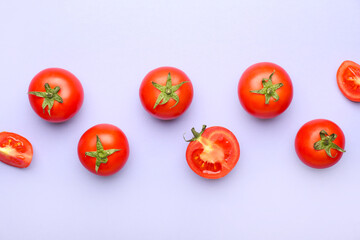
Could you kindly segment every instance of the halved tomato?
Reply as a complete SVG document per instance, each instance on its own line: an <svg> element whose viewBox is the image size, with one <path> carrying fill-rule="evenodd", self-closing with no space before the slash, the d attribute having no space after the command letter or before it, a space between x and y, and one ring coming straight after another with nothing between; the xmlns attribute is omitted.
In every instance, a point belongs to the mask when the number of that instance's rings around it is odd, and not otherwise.
<svg viewBox="0 0 360 240"><path fill-rule="evenodd" d="M340 66L337 72L337 83L340 90L346 98L347 98L352 101L356 102L360 102L360 65L352 61L344 61Z"/></svg>
<svg viewBox="0 0 360 240"><path fill-rule="evenodd" d="M0 161L12 166L21 168L25 168L29 166L32 160L33 154L33 149L31 143L25 138L17 134L8 132L0 132Z"/></svg>
<svg viewBox="0 0 360 240"><path fill-rule="evenodd" d="M234 134L226 128L217 126L208 128L204 124L200 133L196 132L193 127L191 130L194 136L191 140L186 140L189 144L186 151L186 156L187 162L191 169L197 174L202 177L210 179L217 179L225 176L234 168L240 157L240 146Z"/></svg>

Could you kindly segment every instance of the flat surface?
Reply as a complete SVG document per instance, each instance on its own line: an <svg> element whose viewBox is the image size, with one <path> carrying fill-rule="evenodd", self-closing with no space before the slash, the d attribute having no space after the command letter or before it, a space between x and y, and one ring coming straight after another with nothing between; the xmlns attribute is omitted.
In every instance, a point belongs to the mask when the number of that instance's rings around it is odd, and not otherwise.
<svg viewBox="0 0 360 240"><path fill-rule="evenodd" d="M298 239L351 240L360 239L360 162L359 133L360 105L351 102L342 96L336 84L336 71L340 64L347 59L360 63L360 0L327 1L323 0L289 1L282 0L224 1L50 1L4 1L0 1L0 43L1 89L0 100L2 111L0 122L1 129L16 132L28 138L34 145L34 160L28 169L19 169L0 164L0 240L25 239L223 239ZM238 101L237 88L238 80L245 69L252 64L261 61L270 61L281 65L291 76L294 87L294 99L288 110L278 118L266 121L255 119L245 112ZM30 81L35 74L47 67L60 67L69 70L79 78L85 90L85 100L81 111L71 120L63 124L50 124L39 118L30 107L26 93ZM238 138L241 148L241 155L237 167L226 177L217 181L205 180L194 174L187 165L184 155L187 146L182 137L184 131L188 137L192 126L199 128L205 123L209 126L219 125L231 129ZM138 97L140 82L149 70L166 65L178 67L189 75L195 89L193 103L185 114L175 121L167 122L154 119L143 110ZM125 167L113 177L102 178L89 173L79 162L76 149L79 138L85 130L98 123L113 123L127 134L130 145L130 157ZM346 152L338 164L326 170L311 169L300 162L296 155L293 144L296 133L302 124L316 118L327 118L337 123L344 131L346 138Z"/></svg>

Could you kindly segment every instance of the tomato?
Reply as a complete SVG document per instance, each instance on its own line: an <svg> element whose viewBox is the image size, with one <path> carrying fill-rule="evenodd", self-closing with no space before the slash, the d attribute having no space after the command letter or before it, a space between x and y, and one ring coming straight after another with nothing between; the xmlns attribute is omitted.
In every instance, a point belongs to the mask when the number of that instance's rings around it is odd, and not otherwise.
<svg viewBox="0 0 360 240"><path fill-rule="evenodd" d="M289 76L285 70L276 64L267 62L262 62L253 65L246 69L239 80L238 89L238 94L240 102L244 109L250 114L258 118L266 119L276 117L285 111L291 103L293 95L293 88L291 80Z"/></svg>
<svg viewBox="0 0 360 240"><path fill-rule="evenodd" d="M111 175L119 171L125 164L129 155L129 145L125 134L116 126L109 124L98 124L87 130L81 137L78 144L78 156L83 166L91 172L103 176Z"/></svg>
<svg viewBox="0 0 360 240"><path fill-rule="evenodd" d="M141 102L146 111L156 118L164 120L168 120L177 118L185 112L191 104L193 96L193 87L191 81L183 71L173 67L160 67L149 72L142 81L139 92Z"/></svg>
<svg viewBox="0 0 360 240"><path fill-rule="evenodd" d="M31 143L25 138L15 133L7 132L0 132L0 161L12 166L20 168L25 168L29 166L32 160L33 154L33 149Z"/></svg>
<svg viewBox="0 0 360 240"><path fill-rule="evenodd" d="M332 166L338 162L343 155L345 144L345 137L340 127L333 122L328 120L322 119L317 119L308 122L301 127L296 136L295 143L295 149L298 156L302 162L311 167L316 168L326 168Z"/></svg>
<svg viewBox="0 0 360 240"><path fill-rule="evenodd" d="M344 61L339 68L337 72L337 83L339 88L344 96L350 100L356 102L360 102L360 65L352 61Z"/></svg>
<svg viewBox="0 0 360 240"><path fill-rule="evenodd" d="M234 168L240 157L240 146L234 134L226 128L217 126L208 128L204 125L200 133L196 132L193 127L191 130L194 136L191 140L186 140L189 144L186 151L186 160L191 169L197 174L202 177L210 179L217 179L225 176Z"/></svg>
<svg viewBox="0 0 360 240"><path fill-rule="evenodd" d="M78 112L82 105L84 96L83 88L80 82L73 74L66 70L58 68L48 68L38 73L32 80L29 86L28 95L30 103L34 111L42 118L51 122L63 122L73 117Z"/></svg>

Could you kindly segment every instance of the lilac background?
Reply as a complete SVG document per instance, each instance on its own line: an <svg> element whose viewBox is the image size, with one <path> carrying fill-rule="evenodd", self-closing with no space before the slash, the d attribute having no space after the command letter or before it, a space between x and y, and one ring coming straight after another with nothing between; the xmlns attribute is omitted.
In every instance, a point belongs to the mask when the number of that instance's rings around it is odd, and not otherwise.
<svg viewBox="0 0 360 240"><path fill-rule="evenodd" d="M17 169L0 163L0 239L200 239L360 239L360 189L359 104L352 103L343 97L336 84L336 71L344 59L360 62L360 0L331 1L321 0L288 1L284 0L222 1L93 1L2 1L0 3L0 42L1 90L0 99L2 114L0 120L1 130L16 132L28 138L34 146L34 157L29 169ZM294 99L288 110L278 118L266 121L253 118L242 109L237 96L238 79L247 67L259 61L271 61L282 66L291 76L294 86ZM74 118L65 124L50 124L39 118L30 107L26 94L28 85L33 76L41 70L50 67L62 67L74 73L82 82L85 92L84 106ZM220 125L231 129L238 138L241 148L240 160L232 172L225 178L215 181L205 180L194 174L187 165L184 155L187 145L182 138L184 132L190 137L190 127L200 128L205 123L209 126ZM192 81L195 89L193 103L185 114L175 121L165 122L154 119L143 110L138 97L139 84L148 71L165 65L177 67L185 71ZM89 173L79 162L76 149L79 138L85 130L98 123L109 123L117 125L127 134L130 145L130 156L128 162L120 172L112 177L102 178ZM326 170L315 170L303 165L297 157L293 146L294 138L301 125L314 118L326 118L336 122L346 134L346 152L338 164Z"/></svg>

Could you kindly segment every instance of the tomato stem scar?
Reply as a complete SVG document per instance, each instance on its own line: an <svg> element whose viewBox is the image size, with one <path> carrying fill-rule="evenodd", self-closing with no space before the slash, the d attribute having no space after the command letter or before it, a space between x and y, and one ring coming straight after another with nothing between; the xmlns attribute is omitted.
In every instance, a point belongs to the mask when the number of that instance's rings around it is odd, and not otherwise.
<svg viewBox="0 0 360 240"><path fill-rule="evenodd" d="M163 86L157 83L153 82L152 83L153 86L161 92L158 97L155 103L153 108L155 109L158 105L163 105L167 103L171 98L175 100L176 102L171 108L175 107L179 102L180 101L179 97L175 92L184 84L188 82L189 81L184 81L178 84L173 86L172 84L171 75L169 71L167 79L166 86Z"/></svg>
<svg viewBox="0 0 360 240"><path fill-rule="evenodd" d="M45 110L45 108L48 107L48 113L50 117L51 115L50 110L51 110L54 104L54 101L56 101L60 103L63 103L63 99L58 95L59 90L60 92L60 88L61 87L57 86L53 89L51 89L50 85L47 83L45 83L45 92L35 91L28 92L28 94L35 95L35 96L44 98L44 100L42 106L44 112Z"/></svg>
<svg viewBox="0 0 360 240"><path fill-rule="evenodd" d="M322 139L314 143L314 149L317 150L325 150L326 154L330 157L333 158L336 156L332 156L331 151L331 149L334 149L340 152L345 152L345 150L341 148L333 142L337 137L337 135L333 133L334 134L328 135L327 132L325 130L321 130L320 133L320 138Z"/></svg>
<svg viewBox="0 0 360 240"><path fill-rule="evenodd" d="M283 86L285 84L281 83L273 84L272 79L272 77L275 73L275 69L270 75L268 79L264 78L262 80L262 84L263 88L258 90L251 90L250 92L258 94L262 94L265 95L265 104L269 104L271 97L274 98L274 102L278 101L279 100L279 96L276 92L276 90L277 90Z"/></svg>
<svg viewBox="0 0 360 240"><path fill-rule="evenodd" d="M118 151L120 151L120 149L114 149L104 150L103 146L99 137L96 135L97 140L96 141L96 146L97 150L95 151L89 152L85 152L86 157L87 156L94 157L96 158L95 169L95 171L98 172L99 168L102 163L106 164L108 161L108 156L109 156Z"/></svg>

